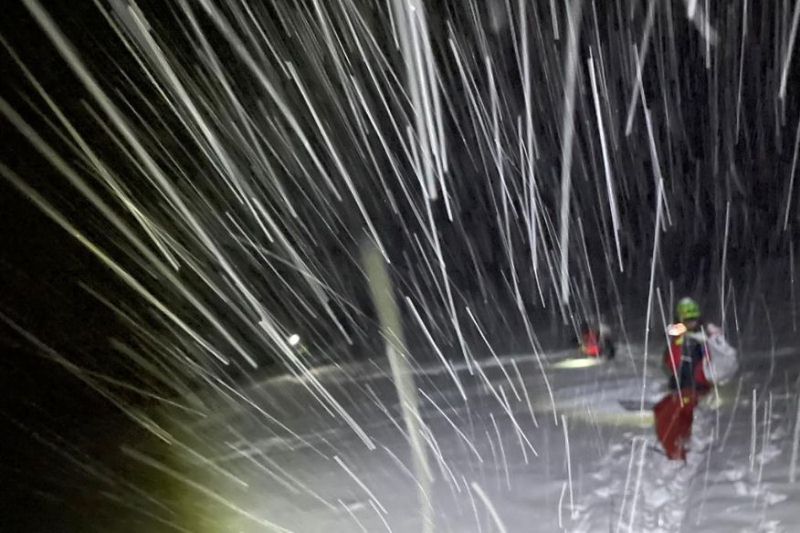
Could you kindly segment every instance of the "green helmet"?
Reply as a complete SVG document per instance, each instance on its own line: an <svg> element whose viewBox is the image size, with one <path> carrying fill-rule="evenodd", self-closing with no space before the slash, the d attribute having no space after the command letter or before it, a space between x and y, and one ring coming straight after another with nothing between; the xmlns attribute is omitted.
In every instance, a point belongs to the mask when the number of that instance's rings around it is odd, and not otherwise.
<svg viewBox="0 0 800 533"><path fill-rule="evenodd" d="M683 297L678 303L676 308L678 320L682 322L689 320L696 320L700 318L701 314L699 305L696 301L689 297Z"/></svg>

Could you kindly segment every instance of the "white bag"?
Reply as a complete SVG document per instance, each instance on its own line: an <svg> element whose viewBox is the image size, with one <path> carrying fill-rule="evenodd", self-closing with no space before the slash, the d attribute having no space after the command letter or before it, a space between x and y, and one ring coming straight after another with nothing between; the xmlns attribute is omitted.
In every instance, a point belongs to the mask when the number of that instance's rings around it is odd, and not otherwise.
<svg viewBox="0 0 800 533"><path fill-rule="evenodd" d="M708 335L706 342L708 355L703 359L703 371L708 380L716 385L720 385L730 381L738 369L738 364L737 351L727 341L719 328L709 324L707 328Z"/></svg>

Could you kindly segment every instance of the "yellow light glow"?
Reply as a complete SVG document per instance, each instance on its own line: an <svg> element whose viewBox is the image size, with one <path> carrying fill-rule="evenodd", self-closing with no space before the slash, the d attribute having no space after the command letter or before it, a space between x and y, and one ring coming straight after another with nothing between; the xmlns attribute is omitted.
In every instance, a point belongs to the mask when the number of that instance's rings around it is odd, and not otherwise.
<svg viewBox="0 0 800 533"><path fill-rule="evenodd" d="M648 409L644 411L636 411L617 413L595 413L590 416L588 414L585 419L594 423L606 426L619 427L625 427L646 428L654 426L654 415L652 409Z"/></svg>

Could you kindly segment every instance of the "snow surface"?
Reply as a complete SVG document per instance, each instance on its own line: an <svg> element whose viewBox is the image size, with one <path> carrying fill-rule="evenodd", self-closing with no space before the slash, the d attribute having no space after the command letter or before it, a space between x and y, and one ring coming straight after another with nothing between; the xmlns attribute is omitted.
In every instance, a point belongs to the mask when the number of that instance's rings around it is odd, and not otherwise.
<svg viewBox="0 0 800 533"><path fill-rule="evenodd" d="M800 515L797 504L800 485L788 481L797 414L798 352L793 348L743 352L739 375L708 398L697 414L687 463L667 461L654 437L652 411L626 410L619 401L655 403L665 391L655 349L651 349L645 381L642 377L643 346L623 346L616 361L576 369L562 363L578 356L570 351L549 354L542 364L553 392L552 398L535 355L522 354L485 358L472 376L466 364L453 365L469 401L465 404L448 371L437 365L418 367L415 376L429 459L435 479L431 492L436 531L466 532L529 531L710 531L797 531ZM297 532L422 531L421 513L408 442L386 360L374 360L356 365L317 367L312 373L366 431L375 446L371 451L340 417L325 412L300 379L285 375L252 385L245 394L265 412L240 411L238 402L218 406L215 415L191 426L173 417L170 427L200 439L189 444L203 455L174 449L173 462L191 470L191 479L176 482L188 488L177 497L199 531L263 531L275 527ZM213 504L199 505L191 482L214 488ZM273 417L291 429L292 434L267 417Z"/></svg>

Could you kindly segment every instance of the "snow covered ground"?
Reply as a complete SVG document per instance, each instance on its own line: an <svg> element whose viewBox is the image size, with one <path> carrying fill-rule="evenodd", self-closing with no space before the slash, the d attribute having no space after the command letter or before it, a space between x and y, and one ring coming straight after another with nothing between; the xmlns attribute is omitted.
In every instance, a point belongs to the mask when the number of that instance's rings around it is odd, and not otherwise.
<svg viewBox="0 0 800 533"><path fill-rule="evenodd" d="M741 370L733 382L719 389L697 413L688 463L668 462L655 440L651 411L628 410L619 401L653 403L662 395L664 384L653 345L645 381L642 377L643 346L623 346L615 361L585 368L571 352L549 353L540 366L534 355L524 354L485 358L473 376L466 365L453 366L468 402L445 369L435 365L417 367L415 377L426 448L434 480L429 492L435 531L465 532L532 531L795 531L800 519L797 503L800 485L789 481L797 440L797 397L800 362L796 347L744 351ZM300 379L289 376L272 378L245 389L246 398L234 395L200 423L172 417L168 427L187 447L175 447L158 461L130 450L129 455L173 480L158 496L182 509L174 524L192 531L261 531L273 529L303 532L422 531L419 489L395 389L385 360L375 360L353 366L316 368L312 373L368 435L373 450L339 416L325 411Z"/></svg>

